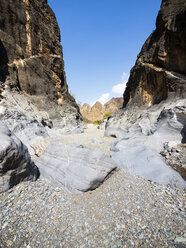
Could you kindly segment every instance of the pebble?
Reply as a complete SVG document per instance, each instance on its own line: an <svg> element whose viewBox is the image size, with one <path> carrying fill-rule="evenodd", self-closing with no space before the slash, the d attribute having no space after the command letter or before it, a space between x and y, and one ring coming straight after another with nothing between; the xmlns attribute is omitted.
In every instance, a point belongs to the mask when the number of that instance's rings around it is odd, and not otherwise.
<svg viewBox="0 0 186 248"><path fill-rule="evenodd" d="M54 247L77 248L82 247L90 248L102 247L115 248L142 247L146 248L153 247L163 247L171 248L181 246L185 244L186 237L184 233L185 225L185 202L186 198L185 191L180 189L172 188L170 186L158 185L140 177L131 175L126 170L121 169L109 178L96 190L79 195L74 195L59 188L52 186L48 180L40 179L35 182L24 182L4 193L0 195L0 226L2 227L0 233L0 247L25 248L42 247L47 248Z"/></svg>

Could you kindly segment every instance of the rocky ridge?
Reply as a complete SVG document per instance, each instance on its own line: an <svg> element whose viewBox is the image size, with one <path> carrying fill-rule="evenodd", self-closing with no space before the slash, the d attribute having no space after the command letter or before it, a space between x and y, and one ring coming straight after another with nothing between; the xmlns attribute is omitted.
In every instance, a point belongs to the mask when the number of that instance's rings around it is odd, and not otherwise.
<svg viewBox="0 0 186 248"><path fill-rule="evenodd" d="M101 103L97 101L92 107L88 104L86 104L86 103L81 106L80 107L80 111L83 117L84 121L90 123L94 122L98 120L102 120L103 119L105 114L111 113L116 111L121 108L122 108L123 102L123 98L119 98L113 98L104 104L101 104Z"/></svg>

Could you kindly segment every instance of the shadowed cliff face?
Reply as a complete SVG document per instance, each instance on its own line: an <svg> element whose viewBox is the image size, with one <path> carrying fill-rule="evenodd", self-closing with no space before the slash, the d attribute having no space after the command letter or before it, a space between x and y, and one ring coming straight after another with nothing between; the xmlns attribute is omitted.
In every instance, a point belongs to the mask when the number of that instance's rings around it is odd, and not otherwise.
<svg viewBox="0 0 186 248"><path fill-rule="evenodd" d="M135 65L132 69L130 75L124 95L124 108L127 104L138 105L145 105L150 106L168 98L175 97L183 98L186 97L186 30L186 0L162 0L161 8L158 14L156 22L156 29L149 37L143 46Z"/></svg>
<svg viewBox="0 0 186 248"><path fill-rule="evenodd" d="M64 64L62 52L62 47L60 43L60 31L54 14L46 0L0 0L0 69L1 89L2 92L6 80L11 89L18 89L25 93L40 110L44 110L48 112L51 118L59 118L58 114L64 106L72 107L74 112L81 118L78 108L73 97L68 92L64 69Z"/></svg>

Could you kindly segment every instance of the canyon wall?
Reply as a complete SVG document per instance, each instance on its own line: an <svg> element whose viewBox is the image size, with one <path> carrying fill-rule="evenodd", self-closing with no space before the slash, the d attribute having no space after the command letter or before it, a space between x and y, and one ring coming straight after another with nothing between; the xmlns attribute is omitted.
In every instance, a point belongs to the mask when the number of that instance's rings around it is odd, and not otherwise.
<svg viewBox="0 0 186 248"><path fill-rule="evenodd" d="M61 120L71 115L71 121L81 122L82 118L77 105L74 99L69 93L65 75L62 48L60 41L60 31L55 16L53 12L47 3L47 0L1 0L0 3L0 94L1 102L6 99L5 92L8 87L10 93L15 92L23 93L39 111L46 111L53 122L59 124Z"/></svg>
<svg viewBox="0 0 186 248"><path fill-rule="evenodd" d="M163 0L156 21L156 28L148 38L143 46L141 51L138 56L135 66L132 68L125 92L124 93L124 108L126 105L149 106L159 103L163 100L167 99L184 98L186 97L186 0Z"/></svg>

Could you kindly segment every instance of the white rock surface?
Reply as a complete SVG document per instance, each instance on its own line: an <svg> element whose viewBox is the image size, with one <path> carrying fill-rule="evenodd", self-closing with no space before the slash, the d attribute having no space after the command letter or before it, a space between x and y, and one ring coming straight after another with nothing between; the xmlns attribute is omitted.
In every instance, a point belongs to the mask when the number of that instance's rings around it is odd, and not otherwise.
<svg viewBox="0 0 186 248"><path fill-rule="evenodd" d="M179 173L172 169L166 165L164 160L161 155L159 155L156 151L151 148L144 146L135 146L134 144L133 148L131 145L128 149L124 149L120 151L113 154L112 158L122 167L126 169L131 173L135 175L141 176L147 179L160 184L170 185L183 188L186 187L186 183L183 179L179 174Z"/></svg>
<svg viewBox="0 0 186 248"><path fill-rule="evenodd" d="M36 160L36 164L40 170L41 176L45 177L51 180L55 185L64 187L70 191L74 193L78 193L83 192L97 188L107 177L109 174L117 168L116 164L110 157L99 151L87 149L77 145L68 145L56 142L52 142L48 147L44 154Z"/></svg>
<svg viewBox="0 0 186 248"><path fill-rule="evenodd" d="M13 109L9 110L8 108L3 108L2 106L0 114L0 121L7 125L10 130L28 147L29 152L31 155L35 154L33 147L37 144L41 143L44 139L49 138L49 136L46 128L39 122L36 119L29 115L27 115L20 111L17 111Z"/></svg>
<svg viewBox="0 0 186 248"><path fill-rule="evenodd" d="M0 123L0 192L3 192L14 186L22 181L35 180L38 176L38 170L34 163L32 162L30 157L28 151L27 147L13 134L11 132L1 121Z"/></svg>
<svg viewBox="0 0 186 248"><path fill-rule="evenodd" d="M175 185L175 182L178 181L177 186L183 187L186 186L184 181L177 172L166 166L164 159L161 157L160 153L164 148L164 144L168 142L168 143L176 145L185 142L186 132L186 100L179 100L171 104L165 103L160 104L147 109L127 109L119 112L109 119L106 128L105 134L117 137L119 138L110 146L112 151L117 152L112 156L119 164L121 166L127 169L133 174L142 176L148 179L159 183Z"/></svg>

